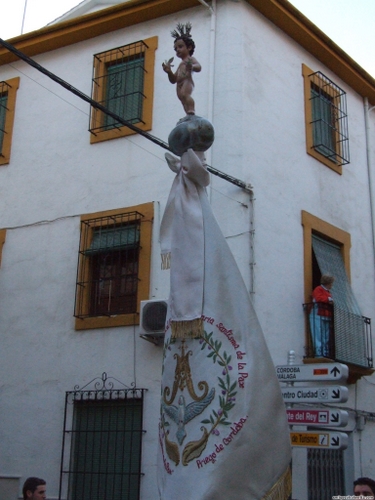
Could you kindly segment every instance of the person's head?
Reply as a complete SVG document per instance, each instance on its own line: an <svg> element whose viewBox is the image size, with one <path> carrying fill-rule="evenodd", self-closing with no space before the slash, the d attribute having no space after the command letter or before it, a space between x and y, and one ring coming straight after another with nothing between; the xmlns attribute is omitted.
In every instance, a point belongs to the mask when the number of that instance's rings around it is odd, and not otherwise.
<svg viewBox="0 0 375 500"><path fill-rule="evenodd" d="M24 483L22 491L24 500L46 500L46 481L40 478L34 477L28 477Z"/></svg>
<svg viewBox="0 0 375 500"><path fill-rule="evenodd" d="M177 25L176 30L171 32L171 36L175 39L174 47L176 51L176 45L178 41L184 43L189 54L191 56L193 55L195 48L195 43L191 37L190 33L192 26L189 22L185 24L179 23Z"/></svg>
<svg viewBox="0 0 375 500"><path fill-rule="evenodd" d="M332 286L334 281L334 277L330 275L326 274L323 274L321 277L320 281L321 285L326 286L324 287L331 288Z"/></svg>
<svg viewBox="0 0 375 500"><path fill-rule="evenodd" d="M375 498L375 482L373 479L366 477L361 477L354 481L354 493L357 497L361 495L365 497L370 497Z"/></svg>

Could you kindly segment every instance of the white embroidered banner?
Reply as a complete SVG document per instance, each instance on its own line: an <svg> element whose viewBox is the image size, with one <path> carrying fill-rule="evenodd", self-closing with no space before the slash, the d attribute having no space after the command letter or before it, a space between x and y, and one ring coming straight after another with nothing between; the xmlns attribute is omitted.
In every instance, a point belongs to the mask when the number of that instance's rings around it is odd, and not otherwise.
<svg viewBox="0 0 375 500"><path fill-rule="evenodd" d="M201 338L172 338L169 319L167 324L164 348L160 425L159 430L159 492L161 500L235 500L287 499L290 492L289 462L291 457L289 434L284 405L274 367L265 342L264 337L237 265L213 215L204 188L197 181L196 186L203 221L204 261L201 271L204 285L202 315L203 333ZM189 239L177 243L189 254ZM189 171L188 160L182 156L182 165ZM173 242L170 260L173 264ZM181 282L181 287L188 286L188 282Z"/></svg>

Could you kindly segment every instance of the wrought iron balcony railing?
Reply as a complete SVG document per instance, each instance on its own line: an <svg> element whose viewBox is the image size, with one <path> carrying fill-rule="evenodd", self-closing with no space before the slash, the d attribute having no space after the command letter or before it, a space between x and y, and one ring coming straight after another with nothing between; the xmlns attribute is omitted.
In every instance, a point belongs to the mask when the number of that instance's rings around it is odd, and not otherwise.
<svg viewBox="0 0 375 500"><path fill-rule="evenodd" d="M348 363L365 368L373 368L373 363L371 325L371 319L363 316L358 315L334 305L323 303L307 303L303 305L306 317L306 321L308 334L305 350L305 354L307 358L327 358L344 363Z"/></svg>

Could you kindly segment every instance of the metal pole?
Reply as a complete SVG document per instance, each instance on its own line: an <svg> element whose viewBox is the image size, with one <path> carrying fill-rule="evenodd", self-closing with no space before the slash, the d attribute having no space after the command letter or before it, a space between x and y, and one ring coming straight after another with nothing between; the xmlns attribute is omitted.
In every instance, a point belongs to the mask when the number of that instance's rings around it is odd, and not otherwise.
<svg viewBox="0 0 375 500"><path fill-rule="evenodd" d="M25 0L23 15L21 29L21 35L22 35L24 30L24 26L26 14L27 4L27 0Z"/></svg>

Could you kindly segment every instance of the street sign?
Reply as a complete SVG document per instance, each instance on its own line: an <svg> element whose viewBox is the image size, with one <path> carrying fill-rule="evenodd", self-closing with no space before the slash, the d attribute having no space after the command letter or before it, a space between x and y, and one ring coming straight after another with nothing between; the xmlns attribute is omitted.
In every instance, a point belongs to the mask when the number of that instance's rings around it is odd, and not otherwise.
<svg viewBox="0 0 375 500"><path fill-rule="evenodd" d="M290 435L291 445L294 447L301 447L327 449L346 449L348 445L348 436L346 433L338 432L291 432Z"/></svg>
<svg viewBox="0 0 375 500"><path fill-rule="evenodd" d="M342 427L346 426L349 420L349 416L348 412L343 410L329 409L303 408L297 408L293 407L292 409L287 408L286 410L289 424L298 425L320 426L331 427Z"/></svg>
<svg viewBox="0 0 375 500"><path fill-rule="evenodd" d="M344 386L335 386L323 385L318 387L285 387L281 388L282 395L285 403L299 403L303 402L310 403L345 403L348 399L348 388Z"/></svg>
<svg viewBox="0 0 375 500"><path fill-rule="evenodd" d="M315 364L293 365L280 365L275 367L277 376L280 382L311 381L315 382L322 381L326 381L345 382L348 377L349 371L346 365L339 363L327 363L323 364Z"/></svg>

